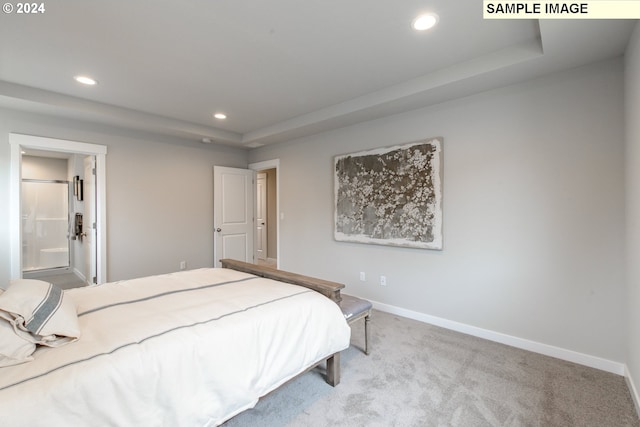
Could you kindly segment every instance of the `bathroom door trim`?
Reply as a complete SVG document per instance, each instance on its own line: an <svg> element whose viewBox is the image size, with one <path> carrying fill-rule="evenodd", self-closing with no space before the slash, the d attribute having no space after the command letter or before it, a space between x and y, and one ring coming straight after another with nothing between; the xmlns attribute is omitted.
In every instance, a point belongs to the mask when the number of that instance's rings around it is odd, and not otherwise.
<svg viewBox="0 0 640 427"><path fill-rule="evenodd" d="M10 189L10 227L11 279L22 278L22 253L21 249L22 241L21 201L22 149L32 149L95 156L96 160L96 219L97 283L103 283L107 281L106 224L106 159L107 147L102 145L12 133L8 136L11 150Z"/></svg>

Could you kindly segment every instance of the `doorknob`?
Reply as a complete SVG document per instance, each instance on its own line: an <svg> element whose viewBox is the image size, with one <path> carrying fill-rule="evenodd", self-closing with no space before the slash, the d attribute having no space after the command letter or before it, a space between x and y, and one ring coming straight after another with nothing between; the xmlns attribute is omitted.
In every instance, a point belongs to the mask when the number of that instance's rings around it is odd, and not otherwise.
<svg viewBox="0 0 640 427"><path fill-rule="evenodd" d="M222 231L221 228L217 228L216 231L217 232L221 232Z"/></svg>

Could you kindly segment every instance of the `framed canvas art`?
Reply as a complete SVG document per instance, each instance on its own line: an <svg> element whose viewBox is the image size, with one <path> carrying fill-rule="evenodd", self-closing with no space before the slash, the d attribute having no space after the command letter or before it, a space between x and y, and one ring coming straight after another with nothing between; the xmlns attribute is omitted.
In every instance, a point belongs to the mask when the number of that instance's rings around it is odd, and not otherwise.
<svg viewBox="0 0 640 427"><path fill-rule="evenodd" d="M442 138L438 137L418 142L337 156L334 160L335 210L335 240L342 241L441 250L442 246Z"/></svg>

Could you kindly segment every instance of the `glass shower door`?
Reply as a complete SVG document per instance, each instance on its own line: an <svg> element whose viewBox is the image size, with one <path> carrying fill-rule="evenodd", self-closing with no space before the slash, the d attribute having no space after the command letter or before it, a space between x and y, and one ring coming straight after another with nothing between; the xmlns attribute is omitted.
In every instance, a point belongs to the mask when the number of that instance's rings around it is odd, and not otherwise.
<svg viewBox="0 0 640 427"><path fill-rule="evenodd" d="M69 184L65 181L22 180L22 212L23 272L65 267L69 267L69 241L68 237L69 229Z"/></svg>

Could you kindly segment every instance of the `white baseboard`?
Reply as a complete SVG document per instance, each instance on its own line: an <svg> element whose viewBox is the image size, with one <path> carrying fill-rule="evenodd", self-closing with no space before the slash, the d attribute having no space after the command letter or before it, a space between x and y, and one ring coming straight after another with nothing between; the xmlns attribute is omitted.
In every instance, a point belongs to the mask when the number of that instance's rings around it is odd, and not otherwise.
<svg viewBox="0 0 640 427"><path fill-rule="evenodd" d="M74 266L73 270L74 274L81 280L86 283L87 283L86 277L76 268Z"/></svg>
<svg viewBox="0 0 640 427"><path fill-rule="evenodd" d="M638 391L636 387L630 372L628 369L627 365L625 365L624 368L625 373L624 376L634 403L636 411L636 413L640 414L640 396L638 395Z"/></svg>
<svg viewBox="0 0 640 427"><path fill-rule="evenodd" d="M586 366L612 373L625 376L629 382L630 378L627 373L625 364L578 352L533 341L461 323L430 315L382 303L371 301L375 309L452 330L518 348L534 352ZM636 392L634 399L638 398ZM633 394L636 391L634 387Z"/></svg>

